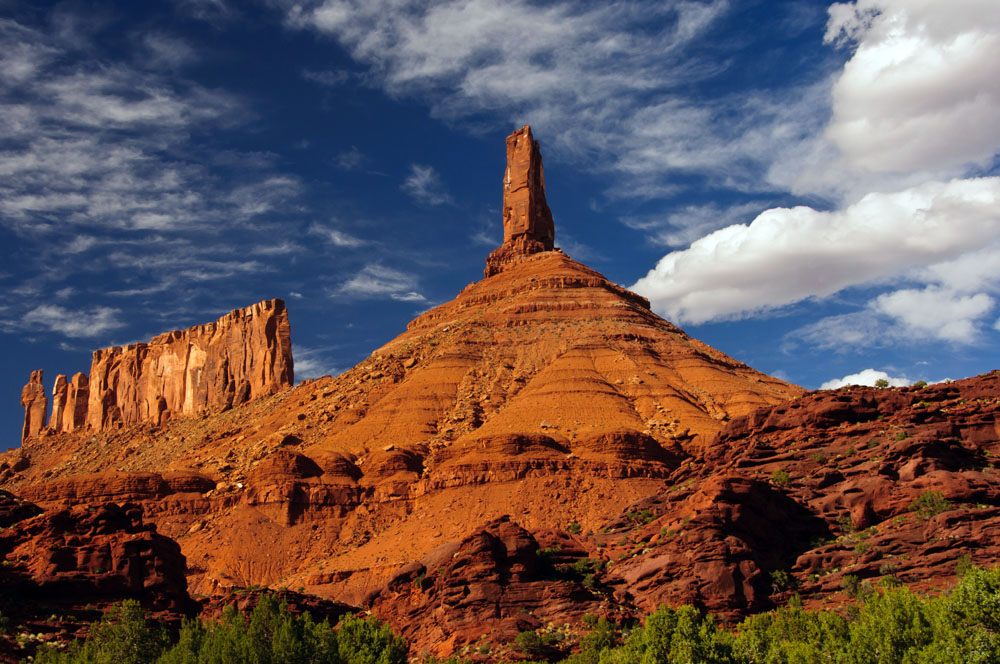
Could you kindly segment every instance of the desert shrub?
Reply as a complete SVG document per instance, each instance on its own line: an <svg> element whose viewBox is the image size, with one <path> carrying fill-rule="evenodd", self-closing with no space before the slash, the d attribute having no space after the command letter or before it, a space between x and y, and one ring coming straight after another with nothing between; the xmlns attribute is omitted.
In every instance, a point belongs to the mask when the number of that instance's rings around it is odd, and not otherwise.
<svg viewBox="0 0 1000 664"><path fill-rule="evenodd" d="M61 653L53 649L41 649L33 661L44 664L53 663L78 664L147 664L155 661L159 655L170 643L166 633L159 625L150 625L145 612L137 600L126 600L113 606L91 628L91 635L87 640L75 642L66 652Z"/></svg>
<svg viewBox="0 0 1000 664"><path fill-rule="evenodd" d="M921 389L927 386L927 382L923 380L919 380L914 383L913 383L912 387L919 389Z"/></svg>
<svg viewBox="0 0 1000 664"><path fill-rule="evenodd" d="M577 521L573 521L568 524L567 528L567 532L574 535L582 533L582 527Z"/></svg>
<svg viewBox="0 0 1000 664"><path fill-rule="evenodd" d="M676 609L663 606L646 618L643 628L634 630L621 647L603 652L600 658L600 664L655 664L666 662L681 664L719 664L732 662L732 637L727 631L718 629L712 617L691 606L683 606Z"/></svg>
<svg viewBox="0 0 1000 664"><path fill-rule="evenodd" d="M138 602L127 600L113 607L92 629L92 636L71 646L64 654L50 648L40 651L34 662L45 664L295 664L403 664L406 660L406 644L386 626L373 618L344 617L336 630L326 621L317 624L307 612L296 617L272 595L264 595L249 616L244 617L232 607L227 607L219 621L185 620L180 628L177 641L172 645L161 627L149 624Z"/></svg>
<svg viewBox="0 0 1000 664"><path fill-rule="evenodd" d="M918 495L909 506L909 510L915 512L918 518L925 520L943 512L947 511L952 508L949 502L940 491L932 490L927 490Z"/></svg>
<svg viewBox="0 0 1000 664"><path fill-rule="evenodd" d="M888 388L890 385L888 380L883 378L875 380L874 387L881 389Z"/></svg>
<svg viewBox="0 0 1000 664"><path fill-rule="evenodd" d="M771 483L778 487L785 488L791 484L791 478L788 472L782 469L774 471L771 476Z"/></svg>

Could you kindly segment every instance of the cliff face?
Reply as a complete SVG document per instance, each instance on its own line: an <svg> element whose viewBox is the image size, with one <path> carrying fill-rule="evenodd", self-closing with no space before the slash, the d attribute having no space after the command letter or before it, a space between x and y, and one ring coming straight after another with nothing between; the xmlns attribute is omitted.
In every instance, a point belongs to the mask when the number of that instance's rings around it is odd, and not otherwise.
<svg viewBox="0 0 1000 664"><path fill-rule="evenodd" d="M485 273L488 277L498 273L521 257L544 251L551 251L554 247L554 221L545 197L544 174L539 144L533 137L530 127L526 126L506 137L507 163L503 183L503 211L504 243L487 258Z"/></svg>
<svg viewBox="0 0 1000 664"><path fill-rule="evenodd" d="M227 409L292 384L293 374L289 326L283 301L275 299L234 311L213 323L161 335L147 343L95 351L91 370L88 422L92 429L99 430L145 422L161 423L170 417Z"/></svg>
<svg viewBox="0 0 1000 664"><path fill-rule="evenodd" d="M78 372L69 383L63 374L57 377L53 392L53 411L48 425L54 432L71 432L86 426L95 431L124 427L146 422L160 424L173 417L220 411L275 392L293 383L293 364L287 311L282 300L274 299L233 311L215 322L161 335L146 343L94 351L90 377ZM40 434L45 424L47 402L39 370L24 389L21 403L27 408L22 441Z"/></svg>

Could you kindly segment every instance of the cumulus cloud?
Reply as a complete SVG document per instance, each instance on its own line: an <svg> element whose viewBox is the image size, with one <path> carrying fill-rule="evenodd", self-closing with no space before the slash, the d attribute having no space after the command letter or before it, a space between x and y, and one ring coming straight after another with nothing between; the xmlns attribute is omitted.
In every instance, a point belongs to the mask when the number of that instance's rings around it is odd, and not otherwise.
<svg viewBox="0 0 1000 664"><path fill-rule="evenodd" d="M848 385L874 386L877 380L886 380L890 386L896 387L907 386L914 382L905 377L894 377L883 371L868 368L857 373L848 375L841 378L832 379L823 383L819 389L836 389Z"/></svg>
<svg viewBox="0 0 1000 664"><path fill-rule="evenodd" d="M125 323L120 319L121 310L102 306L86 310L71 310L57 305L45 304L36 307L25 314L22 320L25 325L31 328L38 328L76 338L98 337L111 330L123 327Z"/></svg>
<svg viewBox="0 0 1000 664"><path fill-rule="evenodd" d="M936 287L921 289L905 289L879 295L872 303L874 310L892 317L901 323L906 331L919 338L931 338L962 343L972 343L979 335L980 321L994 309L994 300L987 294L964 295Z"/></svg>
<svg viewBox="0 0 1000 664"><path fill-rule="evenodd" d="M411 164L409 174L400 187L421 204L436 206L453 203L453 201L444 184L439 174L431 165Z"/></svg>
<svg viewBox="0 0 1000 664"><path fill-rule="evenodd" d="M914 268L947 261L991 243L1000 233L1000 177L928 183L905 191L888 194L872 193L842 211L824 212L805 207L771 209L762 213L748 225L733 225L696 240L688 248L669 254L630 288L648 297L656 311L675 321L697 323L771 309L813 297L823 297L855 285L890 277Z"/></svg>
<svg viewBox="0 0 1000 664"><path fill-rule="evenodd" d="M368 264L348 280L335 292L334 296L342 296L364 299L376 299L385 298L407 302L426 302L426 298L418 291L418 280L414 275L378 264Z"/></svg>
<svg viewBox="0 0 1000 664"><path fill-rule="evenodd" d="M833 117L826 134L854 170L880 172L956 172L970 165L989 166L1000 144L1000 55L1000 12L993 0L957 0L945 3L928 0L862 0L831 5L826 41L856 46L832 89Z"/></svg>

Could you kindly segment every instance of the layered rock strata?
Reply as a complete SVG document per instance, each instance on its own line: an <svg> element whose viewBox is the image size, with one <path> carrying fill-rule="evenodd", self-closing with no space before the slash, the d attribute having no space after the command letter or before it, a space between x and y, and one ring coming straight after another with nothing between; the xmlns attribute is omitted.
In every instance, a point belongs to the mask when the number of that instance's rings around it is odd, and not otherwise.
<svg viewBox="0 0 1000 664"><path fill-rule="evenodd" d="M86 427L93 431L121 428L143 423L161 424L174 417L222 411L287 387L293 383L293 361L287 312L283 300L273 299L233 311L215 322L157 336L149 342L94 351L90 376L78 372L69 383L64 375L57 376L53 391L53 408L48 427L55 432L70 432ZM41 433L45 425L47 402L40 370L33 373L22 393L22 403L26 410L22 442Z"/></svg>
<svg viewBox="0 0 1000 664"><path fill-rule="evenodd" d="M530 126L526 126L506 138L507 162L503 183L503 201L502 206L504 237L503 245L491 253L486 262L485 276L489 277L498 273L521 257L544 251L551 251L554 247L554 224L551 212L546 202L544 175L539 144L533 137Z"/></svg>

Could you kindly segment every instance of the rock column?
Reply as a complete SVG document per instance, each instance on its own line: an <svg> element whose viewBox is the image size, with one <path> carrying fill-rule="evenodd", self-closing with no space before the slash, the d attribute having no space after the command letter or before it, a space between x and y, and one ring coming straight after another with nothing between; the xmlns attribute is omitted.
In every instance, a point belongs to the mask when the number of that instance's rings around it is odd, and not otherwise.
<svg viewBox="0 0 1000 664"><path fill-rule="evenodd" d="M22 432L22 445L28 439L38 435L45 426L48 402L43 384L43 370L32 371L29 381L22 390L21 404L25 407L25 417Z"/></svg>
<svg viewBox="0 0 1000 664"><path fill-rule="evenodd" d="M504 176L502 209L504 230L504 243L488 256L485 276L489 277L500 272L508 265L525 256L544 251L551 251L554 247L554 221L545 197L544 169L538 141L534 141L530 126L526 126L507 137L507 165Z"/></svg>

